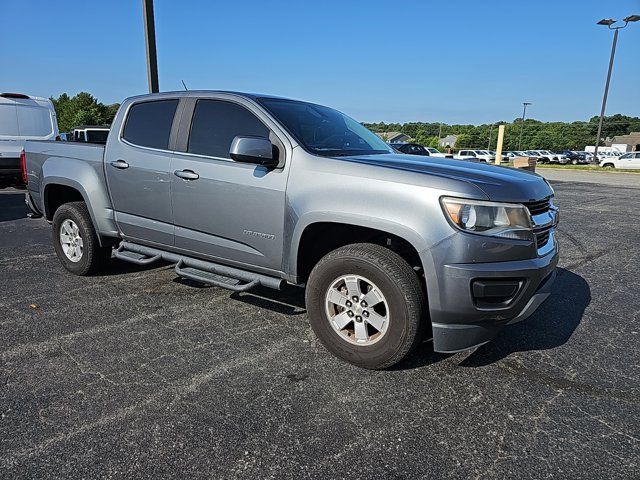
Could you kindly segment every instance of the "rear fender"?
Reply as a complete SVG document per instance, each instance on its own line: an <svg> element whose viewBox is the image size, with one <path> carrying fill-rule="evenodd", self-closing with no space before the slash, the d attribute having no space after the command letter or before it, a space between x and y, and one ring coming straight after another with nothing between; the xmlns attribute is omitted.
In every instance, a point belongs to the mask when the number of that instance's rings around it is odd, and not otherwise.
<svg viewBox="0 0 640 480"><path fill-rule="evenodd" d="M47 188L53 185L68 186L78 191L86 204L98 236L117 236L118 232L114 219L113 211L104 180L102 164L92 164L76 159L57 157L51 157L44 162L42 169L41 196L45 213L49 219L50 217L46 203L47 199L46 194Z"/></svg>

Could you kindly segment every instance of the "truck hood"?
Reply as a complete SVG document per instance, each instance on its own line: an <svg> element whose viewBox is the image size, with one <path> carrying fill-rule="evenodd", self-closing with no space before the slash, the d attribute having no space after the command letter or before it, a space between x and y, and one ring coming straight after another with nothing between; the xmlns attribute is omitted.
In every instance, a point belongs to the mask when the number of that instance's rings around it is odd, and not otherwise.
<svg viewBox="0 0 640 480"><path fill-rule="evenodd" d="M490 200L510 202L526 202L540 200L552 195L553 191L544 178L537 174L524 170L487 164L483 162L479 162L436 157L421 157L413 155L393 154L384 154L380 155L369 155L336 157L340 160L413 172L420 174L443 177L463 181L474 185L487 195Z"/></svg>

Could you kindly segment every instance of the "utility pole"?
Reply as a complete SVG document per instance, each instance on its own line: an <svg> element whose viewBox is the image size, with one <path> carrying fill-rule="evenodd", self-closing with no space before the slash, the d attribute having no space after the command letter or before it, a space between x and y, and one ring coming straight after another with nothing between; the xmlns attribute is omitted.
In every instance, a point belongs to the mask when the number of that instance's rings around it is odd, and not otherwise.
<svg viewBox="0 0 640 480"><path fill-rule="evenodd" d="M616 20L612 19L602 19L596 24L607 26L610 30L614 30L614 34L609 63L607 76L599 120L595 145L594 150L593 163L598 163L598 152L606 106L611 76L619 30L624 28L631 22L636 22L640 20L640 15L632 15L622 19L625 23L621 26L613 27L612 25L616 23Z"/></svg>
<svg viewBox="0 0 640 480"><path fill-rule="evenodd" d="M147 67L149 90L150 93L159 93L159 87L157 61L154 15L153 0L142 0L144 21L146 47Z"/></svg>
<svg viewBox="0 0 640 480"><path fill-rule="evenodd" d="M518 144L518 150L521 150L521 145L523 130L527 106L533 104L530 102L523 102L523 112L522 117L521 126Z"/></svg>

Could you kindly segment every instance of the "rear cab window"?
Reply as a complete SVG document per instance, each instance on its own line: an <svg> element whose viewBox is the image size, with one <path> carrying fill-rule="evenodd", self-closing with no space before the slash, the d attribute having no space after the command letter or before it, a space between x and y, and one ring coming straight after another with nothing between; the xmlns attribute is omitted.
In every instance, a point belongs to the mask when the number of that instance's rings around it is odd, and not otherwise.
<svg viewBox="0 0 640 480"><path fill-rule="evenodd" d="M122 138L133 145L151 148L166 150L169 148L169 140L175 114L178 104L179 99L168 99L166 100L158 100L136 103L132 105L129 109L122 134Z"/></svg>

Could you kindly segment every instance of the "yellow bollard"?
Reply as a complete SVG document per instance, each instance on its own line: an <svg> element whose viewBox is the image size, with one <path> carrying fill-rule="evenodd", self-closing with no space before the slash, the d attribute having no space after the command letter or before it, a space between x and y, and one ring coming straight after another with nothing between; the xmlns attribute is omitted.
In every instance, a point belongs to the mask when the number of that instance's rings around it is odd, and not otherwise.
<svg viewBox="0 0 640 480"><path fill-rule="evenodd" d="M504 137L505 125L499 125L497 142L495 163L496 165L500 165L502 153L503 141Z"/></svg>

